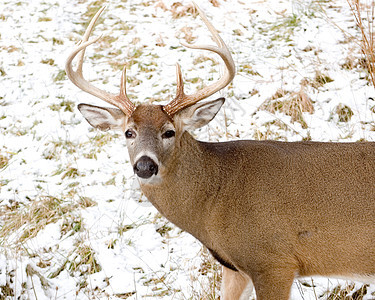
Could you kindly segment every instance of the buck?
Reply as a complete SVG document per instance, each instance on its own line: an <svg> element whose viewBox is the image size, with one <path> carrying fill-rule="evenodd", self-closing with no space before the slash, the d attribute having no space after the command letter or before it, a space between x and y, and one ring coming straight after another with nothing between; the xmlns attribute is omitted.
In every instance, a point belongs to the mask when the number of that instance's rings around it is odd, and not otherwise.
<svg viewBox="0 0 375 300"><path fill-rule="evenodd" d="M76 86L116 107L101 107L79 103L79 110L91 125L102 130L120 130L124 132L130 160L143 192L152 203L167 219L199 240L223 266L222 299L238 299L245 294L246 286L254 286L257 299L289 299L293 278L317 275L375 281L375 143L367 142L347 143L292 142L242 140L216 143L197 141L189 132L210 122L224 103L224 98L200 102L228 85L235 75L235 66L229 50L203 12L195 5L197 11L211 33L217 46L205 45L185 45L191 48L208 50L219 55L225 64L225 72L218 81L191 95L185 95L181 70L177 63L177 96L167 105L143 104L136 106L127 98L125 68L122 75L119 95L112 94L97 88L84 79L82 71L85 49L99 39L88 40L95 23L104 9L99 10L90 23L80 44L73 50L66 62L66 72L69 78ZM73 70L72 62L78 54L77 70Z"/></svg>

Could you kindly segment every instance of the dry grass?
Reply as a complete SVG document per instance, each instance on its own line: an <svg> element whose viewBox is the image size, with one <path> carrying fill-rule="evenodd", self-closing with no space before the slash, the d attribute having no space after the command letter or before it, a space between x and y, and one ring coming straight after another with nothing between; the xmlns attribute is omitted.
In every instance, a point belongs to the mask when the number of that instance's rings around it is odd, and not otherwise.
<svg viewBox="0 0 375 300"><path fill-rule="evenodd" d="M311 86L318 89L320 87L326 84L334 81L332 78L327 75L320 72L316 72L314 80L311 83L310 81Z"/></svg>
<svg viewBox="0 0 375 300"><path fill-rule="evenodd" d="M189 14L197 15L197 13L194 8L192 4L183 5L181 2L174 2L169 10L162 0L160 0L156 3L155 7L160 8L165 11L169 11L168 10L172 13L172 17L175 19L183 17Z"/></svg>
<svg viewBox="0 0 375 300"><path fill-rule="evenodd" d="M4 155L3 156L0 152L0 169L1 169L5 168L8 164L9 160L9 158Z"/></svg>
<svg viewBox="0 0 375 300"><path fill-rule="evenodd" d="M220 2L217 0L209 0L210 3L215 7L220 7Z"/></svg>
<svg viewBox="0 0 375 300"><path fill-rule="evenodd" d="M355 284L350 284L343 286L339 285L327 292L326 299L329 300L339 300L343 299L348 300L362 300L365 295L367 295L367 289L369 285L365 284L360 287L359 289L355 289Z"/></svg>
<svg viewBox="0 0 375 300"><path fill-rule="evenodd" d="M222 275L221 269L221 265L214 259L206 248L202 247L200 254L202 261L201 265L198 271L199 273L207 278L207 280L201 281L193 276L191 278L192 282L193 281L199 282L201 286L200 293L193 292L192 299L201 300L213 300L220 299L220 290Z"/></svg>
<svg viewBox="0 0 375 300"><path fill-rule="evenodd" d="M93 274L98 272L102 269L95 256L95 253L91 247L82 243L82 244L79 245L75 251L75 254L69 265L69 269L71 273L78 272L82 275Z"/></svg>
<svg viewBox="0 0 375 300"><path fill-rule="evenodd" d="M82 198L76 203L68 201L51 196L39 196L34 199L28 199L31 201L27 204L22 204L14 201L11 206L3 206L0 212L2 216L0 231L0 243L5 244L7 243L9 238L11 239L11 244L15 247L25 241L36 236L40 230L50 223L54 223L61 219L65 219L69 216L68 220L73 220L71 225L72 229L77 227L79 223L74 217L69 214L80 207L88 207L96 204L91 199L87 198ZM63 226L70 227L64 223Z"/></svg>
<svg viewBox="0 0 375 300"><path fill-rule="evenodd" d="M1 239L5 239L11 234L24 227L20 235L17 240L17 242L21 242L29 238L35 237L38 231L43 228L48 224L57 220L68 211L67 208L63 208L61 205L62 201L61 200L51 196L42 196L23 207L18 203L14 203L13 206L4 208L2 212L3 216L3 226L1 227L0 234Z"/></svg>
<svg viewBox="0 0 375 300"><path fill-rule="evenodd" d="M193 14L197 14L192 4L184 5L183 4L179 2L172 3L171 10L173 18L180 18L187 15L188 13Z"/></svg>
<svg viewBox="0 0 375 300"><path fill-rule="evenodd" d="M193 28L189 26L185 26L181 29L181 33L184 34L183 37L187 43L192 43L197 38L193 36L193 32L192 30Z"/></svg>
<svg viewBox="0 0 375 300"><path fill-rule="evenodd" d="M350 107L346 105L342 104L340 104L336 107L335 111L338 117L338 121L341 122L349 122L354 114L354 113Z"/></svg>
<svg viewBox="0 0 375 300"><path fill-rule="evenodd" d="M373 85L375 88L375 63L374 30L374 25L373 21L375 16L375 2L373 1L365 2L367 1L351 0L347 0L355 20L356 24L359 29L361 33L362 38L360 42L361 51L365 57L366 66Z"/></svg>
<svg viewBox="0 0 375 300"><path fill-rule="evenodd" d="M303 86L298 92L290 92L282 89L278 89L274 95L267 101L263 104L261 108L268 111L272 113L280 112L285 114L291 117L292 122L299 122L303 128L307 128L307 125L304 119L303 114L305 111L311 114L314 112L314 108L313 103L310 97L306 93Z"/></svg>

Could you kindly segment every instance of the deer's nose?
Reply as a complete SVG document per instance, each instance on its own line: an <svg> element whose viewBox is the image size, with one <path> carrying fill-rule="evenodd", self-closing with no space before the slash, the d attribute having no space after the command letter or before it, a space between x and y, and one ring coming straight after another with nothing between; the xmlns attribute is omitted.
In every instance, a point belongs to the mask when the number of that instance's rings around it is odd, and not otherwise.
<svg viewBox="0 0 375 300"><path fill-rule="evenodd" d="M158 171L158 167L157 165L150 157L146 156L141 156L135 164L133 168L135 173L138 177L146 179L151 177L153 175L157 175Z"/></svg>

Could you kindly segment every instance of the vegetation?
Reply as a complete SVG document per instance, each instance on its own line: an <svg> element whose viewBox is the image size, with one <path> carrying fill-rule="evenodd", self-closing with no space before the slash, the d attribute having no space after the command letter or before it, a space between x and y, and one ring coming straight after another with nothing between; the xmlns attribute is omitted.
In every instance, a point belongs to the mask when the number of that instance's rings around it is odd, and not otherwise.
<svg viewBox="0 0 375 300"><path fill-rule="evenodd" d="M355 19L356 24L360 31L361 35L361 39L357 40L358 45L359 44L361 51L364 56L365 65L367 69L372 84L375 88L375 54L374 31L374 25L373 21L375 16L375 3L371 1L347 0L353 15Z"/></svg>
<svg viewBox="0 0 375 300"><path fill-rule="evenodd" d="M90 96L79 92L67 79L64 69L64 58L82 34L91 18L102 5L108 6L105 16L99 20L93 35L104 35L97 45L88 48L84 75L94 84L112 92L118 91L122 68L126 65L128 95L137 103L152 101L163 103L175 96L174 62L181 62L187 92L205 86L218 78L220 67L216 57L203 52L186 50L178 42L200 43L200 34L206 32L191 5L185 1L134 1L79 0L80 11L87 11L84 15L68 9L66 2L30 1L10 1L1 4L0 20L5 27L0 34L0 54L8 59L1 62L0 121L0 299L43 298L36 292L45 291L48 298L59 299L63 292L58 289L61 278L70 278L73 283L69 292L75 297L98 298L171 297L185 299L220 299L221 267L205 249L162 217L135 187L121 133L99 132L89 128L76 109L78 101L95 103ZM375 66L373 32L374 4L350 0L347 7L326 1L292 1L292 9L264 11L264 3L250 8L245 0L232 7L230 1L211 0L205 5L213 10L208 14L232 49L237 69L237 76L233 84L224 92L228 104L211 126L196 133L199 138L212 141L242 138L254 139L347 141L370 140L374 132L375 96L367 89L369 84L375 85ZM370 286L351 283L331 284L322 292L314 282L295 281L299 291L314 291L317 299L359 299L375 296ZM133 287L123 291L116 291L116 276L132 274ZM332 35L334 43L320 42L321 34L331 30L340 38ZM108 259L118 260L116 274L108 270ZM340 14L346 18L338 30L335 17ZM57 23L56 8L63 11ZM39 30L30 30L34 22ZM347 19L351 10L353 22ZM186 282L181 288L175 282ZM157 251L157 258L149 255ZM7 35L12 29L12 38Z"/></svg>

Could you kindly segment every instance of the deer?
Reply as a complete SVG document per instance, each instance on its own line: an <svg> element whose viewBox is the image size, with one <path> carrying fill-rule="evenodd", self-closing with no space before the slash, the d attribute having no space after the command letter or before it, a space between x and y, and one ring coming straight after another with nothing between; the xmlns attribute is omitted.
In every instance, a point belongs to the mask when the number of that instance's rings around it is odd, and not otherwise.
<svg viewBox="0 0 375 300"><path fill-rule="evenodd" d="M218 80L190 95L185 94L181 68L176 64L177 89L175 98L165 105L147 104L134 105L126 94L126 68L122 72L119 94L113 94L94 86L84 78L82 68L86 48L98 41L100 37L89 40L93 28L104 8L100 9L92 19L80 42L68 57L66 63L66 73L71 82L84 91L108 103L112 107L101 107L88 104L79 104L78 109L92 127L102 130L118 130L124 133L130 161L143 193L161 214L178 227L191 234L205 246L223 267L222 290L222 300L242 299L254 289L258 300L274 299L289 300L291 287L295 278L315 275L374 282L375 276L375 142L357 142L345 143L302 141L298 142L243 140L220 142L208 142L196 140L190 132L209 123L216 115L226 99L222 98L200 102L228 86L235 76L235 65L230 51L218 32L198 6L193 4L211 34L216 45L182 44L187 47L216 53L224 63L226 69ZM77 54L77 68L73 69L72 63Z"/></svg>

